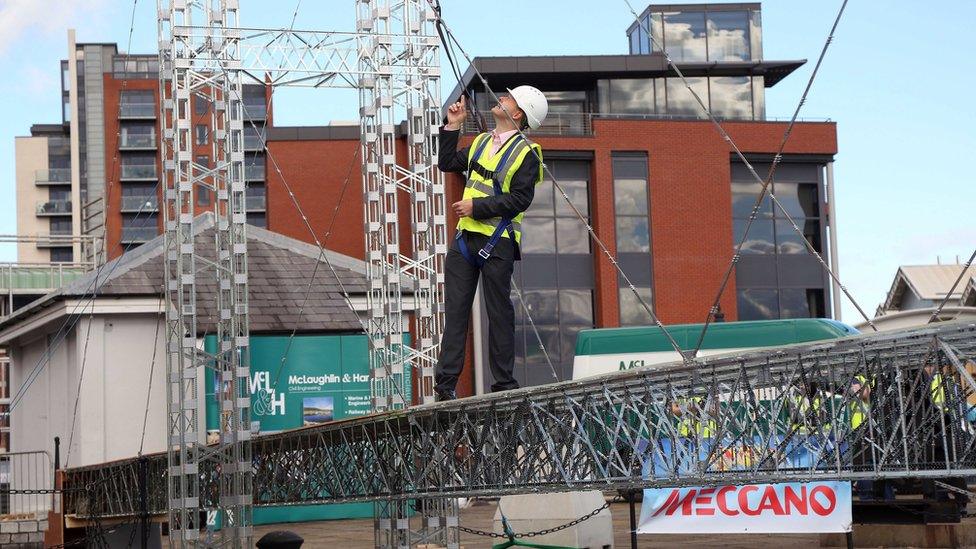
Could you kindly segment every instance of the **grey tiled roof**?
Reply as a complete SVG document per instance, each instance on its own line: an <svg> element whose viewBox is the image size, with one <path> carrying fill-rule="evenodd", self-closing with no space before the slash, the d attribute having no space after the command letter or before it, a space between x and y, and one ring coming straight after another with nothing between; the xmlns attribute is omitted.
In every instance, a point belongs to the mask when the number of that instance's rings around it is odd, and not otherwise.
<svg viewBox="0 0 976 549"><path fill-rule="evenodd" d="M339 283L324 260L319 261L319 248L254 226L248 226L249 319L251 332L326 331L361 331L362 326L343 298ZM159 296L163 286L163 236L159 236L85 276L38 300L0 322L0 329L8 328L58 300L89 295L96 286L99 296L137 297L142 296ZM197 272L198 332L214 331L216 288L212 268L201 262L196 265ZM326 250L326 256L333 266L345 290L352 296L365 294L365 263L360 260ZM203 214L194 221L195 243L201 257L213 261L214 230L212 214ZM314 279L299 323L299 313L314 272Z"/></svg>

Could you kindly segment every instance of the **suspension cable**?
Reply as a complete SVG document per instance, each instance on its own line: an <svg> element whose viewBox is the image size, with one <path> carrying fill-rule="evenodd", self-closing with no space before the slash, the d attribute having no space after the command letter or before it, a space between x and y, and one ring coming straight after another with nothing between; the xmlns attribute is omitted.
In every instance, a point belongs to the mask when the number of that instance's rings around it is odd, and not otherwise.
<svg viewBox="0 0 976 549"><path fill-rule="evenodd" d="M976 258L976 249L969 258L953 284L929 319L927 323L935 322L960 282L969 271L970 268Z"/></svg>
<svg viewBox="0 0 976 549"><path fill-rule="evenodd" d="M530 148L540 162L540 166L553 182L554 188L558 190L576 216L585 226L591 239L600 249L617 271L655 325L662 331L669 343L681 358L682 362L688 364L691 360L682 350L677 342L644 299L604 242L599 237L578 207L574 204L546 164L544 163L540 153L535 148ZM498 103L512 122L520 136L524 139L528 139L523 131L507 109L500 103L499 98L490 86L467 52L460 43L448 25L441 20L445 31L449 38L453 41L493 100Z"/></svg>
<svg viewBox="0 0 976 549"><path fill-rule="evenodd" d="M667 62L668 66L672 68L695 99L699 107L704 113L756 181L762 184L762 191L756 202L751 218L755 217L765 194L769 194L771 200L781 211L794 230L802 239L808 252L814 256L832 279L838 284L846 296L850 299L867 323L877 331L869 317L802 232L791 215L768 187L775 167L781 159L781 152L790 135L800 108L803 104L824 57L828 46L832 42L834 33L848 1L843 2L823 48L819 59L780 145L780 152L771 167L768 181L761 178L728 133L694 90L668 52L653 35L645 22L641 21L629 0L624 0L641 29L645 31L657 50L662 52ZM738 260L738 253L748 234L743 234L722 285L723 292L732 268ZM698 352L708 326L707 322L693 354ZM710 319L716 310L717 305L713 305L708 314Z"/></svg>

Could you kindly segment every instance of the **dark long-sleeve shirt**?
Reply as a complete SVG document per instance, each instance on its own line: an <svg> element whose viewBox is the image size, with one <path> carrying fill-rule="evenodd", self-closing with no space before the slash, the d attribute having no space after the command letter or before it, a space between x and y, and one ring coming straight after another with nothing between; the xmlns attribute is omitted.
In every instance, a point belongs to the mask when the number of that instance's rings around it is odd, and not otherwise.
<svg viewBox="0 0 976 549"><path fill-rule="evenodd" d="M539 179L541 166L538 157L530 150L511 179L509 192L501 195L473 199L472 217L478 221L496 217L511 218L524 211L529 207L534 197L535 186ZM446 130L443 126L440 130L440 144L438 166L440 170L446 172L463 173L468 167L469 146L458 150L459 131Z"/></svg>

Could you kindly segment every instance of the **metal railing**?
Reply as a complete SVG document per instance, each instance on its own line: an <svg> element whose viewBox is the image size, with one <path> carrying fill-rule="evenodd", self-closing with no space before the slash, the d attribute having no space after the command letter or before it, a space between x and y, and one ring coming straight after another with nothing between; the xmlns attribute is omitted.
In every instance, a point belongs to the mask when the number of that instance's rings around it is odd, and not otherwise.
<svg viewBox="0 0 976 549"><path fill-rule="evenodd" d="M82 276L92 268L88 263L0 263L0 290L7 292L30 292L34 293L52 291Z"/></svg>
<svg viewBox="0 0 976 549"><path fill-rule="evenodd" d="M266 195L249 195L245 197L245 203L246 211L261 211L266 210L267 200Z"/></svg>
<svg viewBox="0 0 976 549"><path fill-rule="evenodd" d="M263 163L259 165L249 165L245 166L245 180L250 181L261 181L265 179L265 167Z"/></svg>
<svg viewBox="0 0 976 549"><path fill-rule="evenodd" d="M70 200L50 200L48 201L39 202L36 207L36 215L67 215L72 213L72 204Z"/></svg>
<svg viewBox="0 0 976 549"><path fill-rule="evenodd" d="M70 168L50 168L52 169L35 170L34 175L34 180L36 185L56 185L71 184L71 172Z"/></svg>
<svg viewBox="0 0 976 549"><path fill-rule="evenodd" d="M52 459L46 451L31 451L0 454L0 515L43 515L55 509L54 494L50 491L54 486L54 471Z"/></svg>
<svg viewBox="0 0 976 549"><path fill-rule="evenodd" d="M120 149L153 149L157 147L157 137L155 133L149 134L126 134L124 133L121 138L120 145Z"/></svg>
<svg viewBox="0 0 976 549"><path fill-rule="evenodd" d="M585 136L593 134L593 121L599 119L640 120L661 120L686 121L703 120L700 116L692 114L622 113L550 113L541 127L530 132L531 135ZM761 119L754 119L750 117L724 117L717 114L716 119L724 121L757 122L776 122L789 121L789 118L768 117ZM472 116L466 119L464 126L465 133L477 133L477 125ZM797 119L801 122L830 122L829 118L808 118ZM485 119L491 125L492 116L490 111L481 111Z"/></svg>
<svg viewBox="0 0 976 549"><path fill-rule="evenodd" d="M245 119L254 120L263 120L267 118L267 106L263 101L260 103L255 103L245 102L243 106Z"/></svg>
<svg viewBox="0 0 976 549"><path fill-rule="evenodd" d="M677 362L354 418L253 438L253 490L255 506L481 496L591 489L609 490L796 481L976 476L976 430L967 418L969 400L976 397L976 384L965 361L976 354L976 324L955 322L697 359L691 364ZM137 457L67 470L66 486L95 487L91 498L66 494L66 515L132 516L138 510ZM148 455L150 505L166 505L166 452ZM212 469L199 470L201 506L217 506L219 473ZM870 395L851 381L870 379ZM809 401L815 397L820 403L814 415Z"/></svg>
<svg viewBox="0 0 976 549"><path fill-rule="evenodd" d="M25 243L33 244L40 248L63 247L79 244L90 259L72 264L90 269L95 267L104 261L104 240L101 236L89 235L56 234L26 235L6 235L0 234L0 243L20 244ZM13 265L32 266L36 264L28 263L9 263L5 265ZM46 262L38 265L48 265Z"/></svg>
<svg viewBox="0 0 976 549"><path fill-rule="evenodd" d="M156 103L124 103L120 105L120 118L156 118L158 110Z"/></svg>
<svg viewBox="0 0 976 549"><path fill-rule="evenodd" d="M121 165L121 179L127 179L148 180L157 179L157 172L156 167L153 163L152 165Z"/></svg>
<svg viewBox="0 0 976 549"><path fill-rule="evenodd" d="M158 197L155 195L148 195L144 196L123 196L120 210L123 212L156 212L159 208Z"/></svg>
<svg viewBox="0 0 976 549"><path fill-rule="evenodd" d="M122 227L121 243L141 243L146 242L156 237L159 233L157 227Z"/></svg>

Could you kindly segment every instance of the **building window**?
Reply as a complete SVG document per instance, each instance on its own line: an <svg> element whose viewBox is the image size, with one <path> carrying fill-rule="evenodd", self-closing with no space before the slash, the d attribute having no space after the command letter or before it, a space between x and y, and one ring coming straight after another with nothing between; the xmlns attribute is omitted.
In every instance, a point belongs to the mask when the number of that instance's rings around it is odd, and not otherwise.
<svg viewBox="0 0 976 549"><path fill-rule="evenodd" d="M737 294L738 320L757 320L803 318L821 318L826 316L826 309L823 288L739 288Z"/></svg>
<svg viewBox="0 0 976 549"><path fill-rule="evenodd" d="M709 78L710 109L713 115L720 118L754 120L752 93L753 89L752 78L748 76L733 76L731 77L713 77Z"/></svg>
<svg viewBox="0 0 976 549"><path fill-rule="evenodd" d="M212 202L212 189L206 185L212 183L212 178L208 177L204 179L204 183L198 183L196 186L196 205L204 207L210 206ZM209 155L199 155L195 157L195 162L198 166L198 175L203 170L209 170L211 166Z"/></svg>
<svg viewBox="0 0 976 549"><path fill-rule="evenodd" d="M694 91L704 104L705 108L709 108L708 78L703 77L686 77L687 85L679 78L666 78L667 108L668 114L707 118L689 88Z"/></svg>
<svg viewBox="0 0 976 549"><path fill-rule="evenodd" d="M69 218L50 218L50 225L49 234L54 235L72 235L72 220Z"/></svg>
<svg viewBox="0 0 976 549"><path fill-rule="evenodd" d="M194 113L197 115L204 115L209 113L211 103L209 99L201 96L194 96Z"/></svg>
<svg viewBox="0 0 976 549"><path fill-rule="evenodd" d="M742 254L809 254L803 239L795 230L781 209L774 207L767 193L764 197L741 250ZM770 184L779 201L796 223L815 250L821 252L821 231L818 183L775 182ZM749 221L750 215L763 186L757 181L732 181L734 246L741 240ZM757 173L767 173L757 169Z"/></svg>
<svg viewBox="0 0 976 549"><path fill-rule="evenodd" d="M73 262L73 249L70 247L57 247L51 248L50 252L51 262L55 262L68 263Z"/></svg>
<svg viewBox="0 0 976 549"><path fill-rule="evenodd" d="M652 308L651 271L651 258L648 191L648 164L646 154L614 154L613 161L615 230L618 261L646 304ZM621 276L618 280L619 286L620 325L647 325L653 320Z"/></svg>
<svg viewBox="0 0 976 549"><path fill-rule="evenodd" d="M729 61L761 60L761 19L759 10L716 9L714 4L706 10L690 8L683 11L655 12L645 14L638 25L633 25L629 32L629 47L631 55L644 54L657 50L653 43L662 44L674 62ZM650 29L654 40L648 40L645 29Z"/></svg>
<svg viewBox="0 0 976 549"><path fill-rule="evenodd" d="M536 187L535 197L523 220L522 261L516 263L514 281L522 293L526 305L560 380L571 378L576 336L580 329L593 327L593 262L589 237L585 227L548 177ZM516 348L516 376L523 385L535 385L554 382L553 376L518 295L513 292L512 299L515 310ZM589 195L590 161L557 160L546 160L551 171L573 204L589 222Z"/></svg>
<svg viewBox="0 0 976 549"><path fill-rule="evenodd" d="M196 125L194 128L195 144L199 146L208 144L209 128L207 125Z"/></svg>

